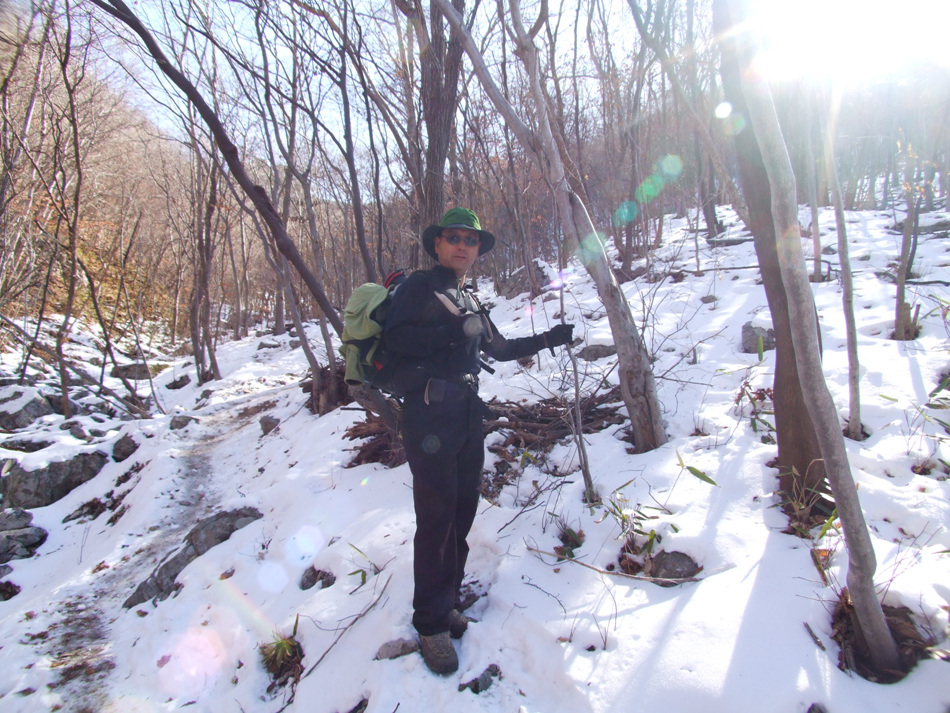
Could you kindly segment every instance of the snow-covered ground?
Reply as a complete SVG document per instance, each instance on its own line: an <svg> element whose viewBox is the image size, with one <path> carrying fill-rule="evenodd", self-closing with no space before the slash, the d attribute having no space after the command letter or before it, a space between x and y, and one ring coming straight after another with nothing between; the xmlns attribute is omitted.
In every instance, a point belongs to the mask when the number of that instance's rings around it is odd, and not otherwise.
<svg viewBox="0 0 950 713"><path fill-rule="evenodd" d="M192 363L180 359L155 379L166 414L139 421L76 422L105 431L104 445L127 433L141 445L124 463L109 462L98 476L53 505L33 510L34 522L51 533L34 558L10 562L20 593L0 606L0 708L5 711L279 711L289 700L289 687L270 694L257 647L296 626L306 669L287 711L349 713L365 699L367 712L554 713L802 712L819 702L831 713L891 712L946 713L950 704L950 667L941 660L924 660L900 683L881 686L840 670L829 617L838 590L823 583L812 560L812 547L830 550L830 583L844 583L848 556L836 528L820 543L782 533L788 523L775 495L774 449L751 424L747 401L735 404L742 385L770 387L775 356L739 353L742 324L770 325L758 272L756 262L751 243L712 250L701 241L698 257L682 221L672 221L654 267L703 271L678 282L640 280L623 285L638 319L644 316L670 442L653 452L631 456L620 425L586 437L586 447L597 491L615 509L585 506L576 446L566 440L539 466L528 457L515 464L524 472L492 502L483 499L470 540L469 583L481 596L467 613L475 620L459 643L460 670L447 678L430 674L418 653L391 660L374 660L381 644L414 635L411 625L413 511L409 467L347 466L356 444L342 435L363 413L350 407L316 418L303 405L304 357L282 337L277 348L258 349L259 337L220 346L221 381L197 387ZM914 342L892 342L895 286L879 277L898 252L900 238L888 213L848 213L860 345L862 417L870 439L846 444L878 558L877 580L889 604L908 606L926 632L945 648L950 600L950 491L944 415L923 405L950 367L948 326L932 295L948 297L945 285L913 286L911 301L922 305L922 334ZM161 560L174 553L193 524L212 513L252 505L264 515L183 569L177 596L124 609L121 604ZM659 549L685 552L704 567L697 580L669 588L607 572L619 559L622 510L658 516L645 524L663 537ZM554 359L545 351L528 370L508 362L482 380L482 397L516 401L572 394L572 364L563 350ZM825 375L843 419L848 415L847 362L839 282L813 284L823 335ZM562 308L557 290L534 300L499 298L481 281L482 300L494 303L493 319L508 337L548 329ZM587 345L611 343L603 307L577 264L565 278L563 307ZM55 445L32 453L2 452L30 467L71 453L83 443L59 428L63 418L49 415L33 427ZM948 240L923 235L915 264L922 280L950 280ZM126 492L119 520L62 520L86 501ZM558 521L586 535L576 559L594 568L544 555L558 545ZM617 380L609 359L577 362L584 390ZM333 587L300 590L300 577L311 565L338 577ZM458 689L493 664L502 674L486 692ZM833 214L824 211L822 244L836 245ZM174 414L198 419L180 431L168 428ZM258 420L268 413L281 425L264 436ZM175 392L164 386L185 373L193 383ZM926 476L911 469L927 460L935 467ZM11 371L18 355L6 355L1 366ZM688 467L710 476L715 486L693 476Z"/></svg>

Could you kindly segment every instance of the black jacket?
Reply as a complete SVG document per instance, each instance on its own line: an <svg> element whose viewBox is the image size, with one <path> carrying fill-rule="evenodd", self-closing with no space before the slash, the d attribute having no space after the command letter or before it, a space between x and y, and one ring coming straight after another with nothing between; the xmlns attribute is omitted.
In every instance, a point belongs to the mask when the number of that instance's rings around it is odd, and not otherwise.
<svg viewBox="0 0 950 713"><path fill-rule="evenodd" d="M481 309L470 293L462 289L453 271L440 265L430 269L414 272L395 291L387 314L384 338L387 350L397 358L396 382L404 392L423 388L430 377L457 380L477 375L481 367L480 356L482 352L498 361L508 361L535 354L544 346L543 338L538 335L508 340L504 338L491 321L486 310ZM445 305L447 299L456 309Z"/></svg>

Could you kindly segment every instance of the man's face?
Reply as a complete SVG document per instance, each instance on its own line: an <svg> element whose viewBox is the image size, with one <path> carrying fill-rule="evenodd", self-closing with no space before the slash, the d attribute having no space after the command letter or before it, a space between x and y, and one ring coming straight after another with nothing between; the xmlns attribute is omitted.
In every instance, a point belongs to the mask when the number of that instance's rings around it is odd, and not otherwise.
<svg viewBox="0 0 950 713"><path fill-rule="evenodd" d="M454 270L458 278L462 278L472 266L477 258L480 245L480 240L478 232L472 229L464 228L446 228L434 239L434 248L440 264L447 268Z"/></svg>

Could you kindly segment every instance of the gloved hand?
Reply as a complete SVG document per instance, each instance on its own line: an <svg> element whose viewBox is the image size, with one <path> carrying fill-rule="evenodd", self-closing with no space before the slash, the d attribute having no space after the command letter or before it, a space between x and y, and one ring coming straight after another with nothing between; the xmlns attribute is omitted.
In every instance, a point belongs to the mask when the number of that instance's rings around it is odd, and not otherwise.
<svg viewBox="0 0 950 713"><path fill-rule="evenodd" d="M541 335L545 346L549 348L553 356L554 354L554 347L562 345L569 344L573 341L573 334L574 324L559 324Z"/></svg>

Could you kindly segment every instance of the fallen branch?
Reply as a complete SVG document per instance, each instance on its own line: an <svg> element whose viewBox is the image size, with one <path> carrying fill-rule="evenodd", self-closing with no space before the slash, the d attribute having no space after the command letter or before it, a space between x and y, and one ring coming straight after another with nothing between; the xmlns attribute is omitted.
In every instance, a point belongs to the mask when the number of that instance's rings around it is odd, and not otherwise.
<svg viewBox="0 0 950 713"><path fill-rule="evenodd" d="M325 658L341 639L344 634L348 631L371 610L376 606L381 599L393 576L390 575L376 599L368 605L346 626L342 629L338 635L322 655L300 678L302 679L308 677ZM287 709L295 700L296 686L299 681L293 683L293 689L290 696L283 706L276 711L276 713L281 713Z"/></svg>
<svg viewBox="0 0 950 713"><path fill-rule="evenodd" d="M385 592L393 576L390 575L375 600L365 607L348 625L342 629L336 638L321 656L301 678L307 678L315 669L326 657L339 641L345 633L349 630L378 604Z"/></svg>

